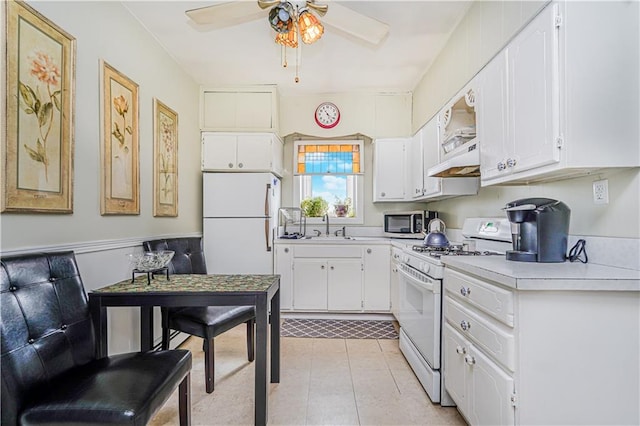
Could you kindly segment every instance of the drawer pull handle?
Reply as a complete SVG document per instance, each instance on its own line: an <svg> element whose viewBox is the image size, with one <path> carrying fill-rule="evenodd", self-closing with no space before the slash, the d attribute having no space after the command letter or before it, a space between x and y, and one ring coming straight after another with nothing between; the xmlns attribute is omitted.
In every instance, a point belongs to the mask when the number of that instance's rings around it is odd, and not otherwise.
<svg viewBox="0 0 640 426"><path fill-rule="evenodd" d="M463 320L462 322L461 320L460 326L462 329L462 330L466 331L471 328L471 325L469 321Z"/></svg>
<svg viewBox="0 0 640 426"><path fill-rule="evenodd" d="M472 289L463 287L460 289L460 293L464 296L469 296Z"/></svg>
<svg viewBox="0 0 640 426"><path fill-rule="evenodd" d="M456 347L456 352L459 354L466 354L466 348L459 346Z"/></svg>
<svg viewBox="0 0 640 426"><path fill-rule="evenodd" d="M476 362L474 357L470 355L466 355L464 359L467 364L470 365L474 365Z"/></svg>

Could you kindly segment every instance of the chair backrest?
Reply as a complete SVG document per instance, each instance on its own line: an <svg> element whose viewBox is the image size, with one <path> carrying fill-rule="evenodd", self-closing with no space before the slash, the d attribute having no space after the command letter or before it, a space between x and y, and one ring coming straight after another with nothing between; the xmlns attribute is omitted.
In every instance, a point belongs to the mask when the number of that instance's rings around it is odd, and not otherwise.
<svg viewBox="0 0 640 426"><path fill-rule="evenodd" d="M149 251L170 250L175 252L169 266L169 272L177 274L207 274L204 252L202 246L202 237L179 237L177 238L172 238L152 240L143 242L143 247L145 251Z"/></svg>
<svg viewBox="0 0 640 426"><path fill-rule="evenodd" d="M95 339L86 296L73 251L52 253L43 253L0 258L0 306L1 310L0 331L1 342L0 361L2 378L1 393L1 413L2 424L18 424L17 417L30 393L43 389L50 392L55 390L48 387L50 381L71 369L95 359Z"/></svg>

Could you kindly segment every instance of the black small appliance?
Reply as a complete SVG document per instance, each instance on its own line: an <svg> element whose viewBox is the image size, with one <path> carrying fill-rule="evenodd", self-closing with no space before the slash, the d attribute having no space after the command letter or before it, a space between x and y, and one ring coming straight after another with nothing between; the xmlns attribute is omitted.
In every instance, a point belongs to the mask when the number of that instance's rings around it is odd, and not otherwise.
<svg viewBox="0 0 640 426"><path fill-rule="evenodd" d="M506 259L514 261L551 263L556 262L564 262L566 258L568 236L570 217L570 208L561 201L547 198L526 198L507 203L504 209L511 226L513 250L506 252Z"/></svg>

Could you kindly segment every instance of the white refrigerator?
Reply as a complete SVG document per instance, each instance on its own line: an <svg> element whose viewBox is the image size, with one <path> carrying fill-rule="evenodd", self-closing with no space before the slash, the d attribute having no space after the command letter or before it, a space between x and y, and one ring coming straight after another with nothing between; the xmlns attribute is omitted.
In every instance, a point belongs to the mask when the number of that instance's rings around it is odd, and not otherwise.
<svg viewBox="0 0 640 426"><path fill-rule="evenodd" d="M279 178L270 173L203 173L203 244L208 274L273 274L273 241L277 236L277 216L280 205L281 184Z"/></svg>

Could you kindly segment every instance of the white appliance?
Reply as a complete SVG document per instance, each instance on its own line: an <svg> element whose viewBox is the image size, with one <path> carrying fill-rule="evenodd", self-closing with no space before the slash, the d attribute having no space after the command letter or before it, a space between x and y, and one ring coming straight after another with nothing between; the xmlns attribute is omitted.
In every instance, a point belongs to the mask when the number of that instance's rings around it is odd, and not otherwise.
<svg viewBox="0 0 640 426"><path fill-rule="evenodd" d="M203 173L203 245L208 272L214 274L273 274L273 241L277 234L277 213L280 206L280 180L272 173Z"/></svg>
<svg viewBox="0 0 640 426"><path fill-rule="evenodd" d="M459 244L453 243L445 249L434 249L419 245L409 246L401 256L401 262L398 267L400 296L398 318L400 326L400 349L432 401L447 405L456 405L445 390L441 373L442 323L442 280L444 273L444 266L440 260L443 255L502 255L511 248L510 224L506 218L469 218L464 221L462 235L469 240Z"/></svg>

